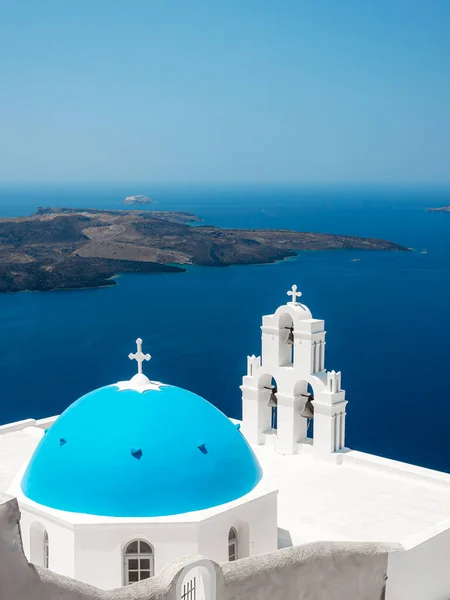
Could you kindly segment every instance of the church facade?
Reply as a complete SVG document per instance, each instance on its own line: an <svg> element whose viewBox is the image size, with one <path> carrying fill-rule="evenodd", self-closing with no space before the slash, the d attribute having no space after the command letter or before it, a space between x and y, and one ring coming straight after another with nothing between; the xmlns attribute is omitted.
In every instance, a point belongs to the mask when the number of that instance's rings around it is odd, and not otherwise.
<svg viewBox="0 0 450 600"><path fill-rule="evenodd" d="M142 351L142 340L137 339L137 351L128 357L137 363L137 373L129 379L90 392L68 407L59 417L0 427L0 454L3 441L12 465L5 474L9 494L17 498L21 512L21 530L25 555L32 563L105 590L152 578L181 556L202 555L220 564L314 542L361 542L391 545L396 550L389 558L386 593L388 600L450 597L450 579L447 566L450 543L450 475L350 450L345 444L347 401L341 385L341 373L325 368L326 334L324 320L314 319L309 309L299 301L301 295L293 285L286 303L262 319L262 355L247 357L247 372L242 381L242 422L229 418L202 397L181 388L148 379L142 365L152 357ZM208 599L198 582L196 600ZM411 588L410 577L419 578Z"/></svg>

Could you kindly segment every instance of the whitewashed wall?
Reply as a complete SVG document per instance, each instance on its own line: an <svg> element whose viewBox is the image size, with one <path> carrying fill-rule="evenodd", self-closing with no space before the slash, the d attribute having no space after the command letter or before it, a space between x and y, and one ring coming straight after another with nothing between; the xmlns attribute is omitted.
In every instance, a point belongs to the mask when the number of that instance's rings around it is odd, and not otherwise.
<svg viewBox="0 0 450 600"><path fill-rule="evenodd" d="M31 528L34 523L40 523L47 532L48 536L50 552L49 555L49 567L57 573L70 577L75 577L75 541L73 528L66 524L29 511L23 511L21 517L21 530L24 552L28 560L33 561L34 558L31 552L31 538L30 534Z"/></svg>
<svg viewBox="0 0 450 600"><path fill-rule="evenodd" d="M238 558L242 558L273 551L277 549L277 491L242 505L238 510L231 510L220 514L209 520L200 523L198 553L201 555L210 557L215 561L220 563L228 561L228 536L231 526L236 529L238 536Z"/></svg>
<svg viewBox="0 0 450 600"><path fill-rule="evenodd" d="M238 554L240 558L272 551L277 549L277 492L274 491L224 511L204 521L175 523L160 522L134 523L127 519L103 524L73 525L48 515L48 509L30 508L29 504L22 504L22 533L25 553L29 561L42 565L30 551L30 527L37 521L47 530L49 541L49 566L55 572L106 590L121 586L124 582L124 549L129 542L138 539L148 542L154 548L154 562L155 574L159 573L165 566L182 556L191 555L205 555L217 562L228 561L228 536L230 528L234 527L238 534Z"/></svg>
<svg viewBox="0 0 450 600"><path fill-rule="evenodd" d="M391 553L389 557L386 600L450 600L450 531L445 531L439 535L407 551Z"/></svg>
<svg viewBox="0 0 450 600"><path fill-rule="evenodd" d="M75 578L86 583L104 589L112 589L123 585L123 549L131 541L137 539L145 540L154 547L155 573L159 573L165 566L181 556L198 554L198 539L197 526L193 524L183 524L121 525L117 527L98 526L94 528L90 527L77 528L76 535L75 564Z"/></svg>
<svg viewBox="0 0 450 600"><path fill-rule="evenodd" d="M317 543L288 549L219 565L211 560L198 557L188 557L174 561L153 578L128 587L105 591L70 579L44 568L37 568L27 562L23 553L18 523L20 518L16 499L0 499L0 600L180 600L180 590L185 579L202 572L208 574L202 586L206 600L380 600L384 593L388 551L395 547L372 544ZM405 600L411 596L404 594Z"/></svg>

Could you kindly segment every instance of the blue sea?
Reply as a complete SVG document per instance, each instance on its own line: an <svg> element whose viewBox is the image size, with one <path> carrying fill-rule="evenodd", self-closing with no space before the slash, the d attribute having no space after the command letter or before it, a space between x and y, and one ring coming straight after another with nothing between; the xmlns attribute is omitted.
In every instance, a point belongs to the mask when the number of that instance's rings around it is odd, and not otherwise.
<svg viewBox="0 0 450 600"><path fill-rule="evenodd" d="M241 417L240 384L246 369L246 355L260 352L261 319L287 300L286 291L296 283L315 318L325 319L327 333L326 368L342 371L342 382L348 397L347 444L353 448L450 472L450 377L450 213L426 213L426 208L450 203L450 190L437 188L393 188L245 186L140 186L50 188L13 186L0 188L0 217L29 214L39 206L118 208L125 195L144 194L154 198L156 210L189 210L201 216L205 223L234 228L281 228L385 238L415 249L410 253L345 251L304 252L292 259L269 265L210 268L190 267L186 273L124 275L117 278L117 286L101 289L0 295L0 366L1 388L0 423L59 413L78 397L94 388L131 377L135 369L126 356L135 349L135 339L142 336L145 350L153 356L144 371L152 378L187 388L203 396L232 417Z"/></svg>

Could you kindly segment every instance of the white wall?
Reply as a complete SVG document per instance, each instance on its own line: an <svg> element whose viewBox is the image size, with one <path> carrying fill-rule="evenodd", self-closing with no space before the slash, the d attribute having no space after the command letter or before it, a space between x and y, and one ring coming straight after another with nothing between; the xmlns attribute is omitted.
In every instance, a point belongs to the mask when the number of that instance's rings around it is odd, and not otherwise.
<svg viewBox="0 0 450 600"><path fill-rule="evenodd" d="M155 574L159 573L165 566L182 556L200 554L218 562L228 561L228 535L230 527L235 527L238 533L239 558L277 550L277 492L273 492L198 523L149 523L137 524L130 523L75 526L75 559L74 578L103 589L111 589L123 585L123 549L133 539L143 539L154 547Z"/></svg>
<svg viewBox="0 0 450 600"><path fill-rule="evenodd" d="M388 563L388 574L386 600L448 600L450 596L450 530L445 532L407 551L390 553Z"/></svg>
<svg viewBox="0 0 450 600"><path fill-rule="evenodd" d="M206 600L308 600L312 598L326 600L380 600L383 596L387 563L387 553L393 547L374 544L317 543L283 550L222 565L196 557L188 557L174 562L153 578L139 584L109 592L103 591L27 563L22 553L19 526L19 512L16 499L4 499L0 498L0 596L2 600L173 600L183 581L203 567L214 576L217 587L217 594L206 595ZM421 596L421 600L436 597L427 593ZM403 586L412 574L406 573ZM409 598L419 597L416 593Z"/></svg>
<svg viewBox="0 0 450 600"><path fill-rule="evenodd" d="M231 526L236 529L238 536L238 558L242 558L273 551L277 549L277 492L273 492L218 515L199 524L199 538L198 553L220 563L228 561L228 536Z"/></svg>
<svg viewBox="0 0 450 600"><path fill-rule="evenodd" d="M75 575L76 579L103 589L110 589L123 586L123 550L130 541L137 539L145 540L154 547L155 574L159 572L169 563L182 556L198 553L198 535L196 523L174 524L131 524L78 526L75 535Z"/></svg>
<svg viewBox="0 0 450 600"><path fill-rule="evenodd" d="M21 530L24 552L28 560L32 561L30 543L31 543L30 532L32 524L36 522L40 523L47 532L49 544L49 568L57 573L71 577L75 577L74 566L75 548L74 533L72 529L69 525L51 520L44 515L39 514L39 516L26 507L22 507L21 512Z"/></svg>

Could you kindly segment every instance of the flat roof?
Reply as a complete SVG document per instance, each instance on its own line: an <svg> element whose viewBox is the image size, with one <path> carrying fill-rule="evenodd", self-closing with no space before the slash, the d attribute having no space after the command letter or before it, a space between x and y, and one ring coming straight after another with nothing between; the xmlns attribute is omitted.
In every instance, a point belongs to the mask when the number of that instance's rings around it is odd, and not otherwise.
<svg viewBox="0 0 450 600"><path fill-rule="evenodd" d="M295 545L319 540L334 541L358 541L398 543L408 549L450 528L450 475L354 451L350 451L342 455L342 464L314 459L311 454L279 455L271 445L257 446L251 445L265 473L272 484L279 489L278 502L278 525L281 530L283 545Z"/></svg>
<svg viewBox="0 0 450 600"><path fill-rule="evenodd" d="M29 434L26 429L22 430L5 432L0 433L0 493L6 493L24 464L28 462L40 439Z"/></svg>

